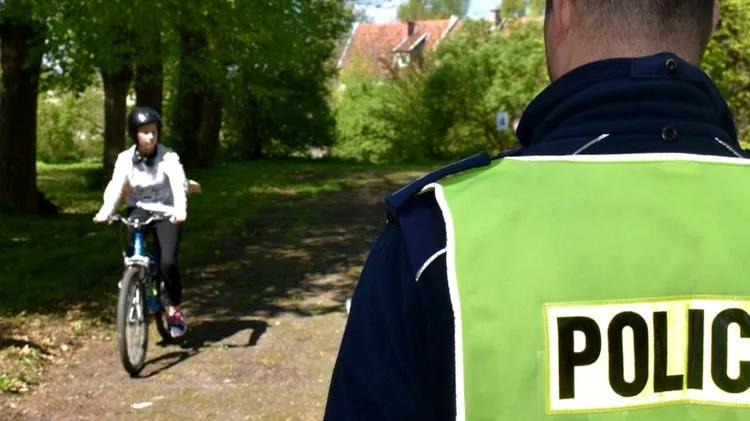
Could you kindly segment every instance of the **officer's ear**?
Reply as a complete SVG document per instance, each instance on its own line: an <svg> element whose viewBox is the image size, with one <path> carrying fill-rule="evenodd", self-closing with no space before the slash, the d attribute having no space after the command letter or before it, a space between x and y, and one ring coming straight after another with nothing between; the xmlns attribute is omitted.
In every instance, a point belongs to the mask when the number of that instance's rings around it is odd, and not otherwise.
<svg viewBox="0 0 750 421"><path fill-rule="evenodd" d="M580 19L575 8L574 2L570 0L551 0L551 13L547 16L548 32L548 40L554 48L561 42L568 37L572 28Z"/></svg>

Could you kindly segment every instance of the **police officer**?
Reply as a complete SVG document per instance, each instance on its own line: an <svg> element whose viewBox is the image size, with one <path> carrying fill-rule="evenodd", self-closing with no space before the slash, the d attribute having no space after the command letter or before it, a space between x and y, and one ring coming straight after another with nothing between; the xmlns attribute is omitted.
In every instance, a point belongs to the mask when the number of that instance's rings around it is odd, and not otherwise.
<svg viewBox="0 0 750 421"><path fill-rule="evenodd" d="M332 377L324 419L328 421L409 420L596 420L749 419L750 356L740 350L750 333L750 305L740 297L750 296L748 246L750 203L748 170L729 109L711 80L697 67L719 18L718 6L711 0L547 0L544 30L548 69L552 84L528 105L517 131L522 148L497 158L483 153L430 173L386 198L387 223L372 249L358 283Z"/></svg>

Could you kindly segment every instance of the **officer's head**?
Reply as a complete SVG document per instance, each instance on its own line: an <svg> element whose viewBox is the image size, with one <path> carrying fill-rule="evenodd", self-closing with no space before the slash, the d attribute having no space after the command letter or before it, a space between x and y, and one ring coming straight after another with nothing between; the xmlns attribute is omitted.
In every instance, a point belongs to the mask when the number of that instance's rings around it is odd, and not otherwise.
<svg viewBox="0 0 750 421"><path fill-rule="evenodd" d="M644 56L667 51L675 53L683 59L697 65L719 19L719 10L714 0L547 0L545 19L545 39L548 67L551 79L555 80L572 69L593 61L607 58Z"/></svg>

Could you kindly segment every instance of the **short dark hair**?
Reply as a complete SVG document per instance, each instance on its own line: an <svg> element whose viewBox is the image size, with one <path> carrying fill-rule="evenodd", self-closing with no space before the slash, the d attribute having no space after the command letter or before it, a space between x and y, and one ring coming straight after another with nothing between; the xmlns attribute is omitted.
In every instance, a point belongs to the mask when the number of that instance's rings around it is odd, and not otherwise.
<svg viewBox="0 0 750 421"><path fill-rule="evenodd" d="M605 31L614 30L626 36L633 36L637 38L647 37L654 42L672 42L685 43L685 41L699 43L701 51L707 45L711 35L713 26L713 7L716 0L572 0L583 14L586 22L594 28ZM547 0L546 11L551 11L553 6L553 0Z"/></svg>

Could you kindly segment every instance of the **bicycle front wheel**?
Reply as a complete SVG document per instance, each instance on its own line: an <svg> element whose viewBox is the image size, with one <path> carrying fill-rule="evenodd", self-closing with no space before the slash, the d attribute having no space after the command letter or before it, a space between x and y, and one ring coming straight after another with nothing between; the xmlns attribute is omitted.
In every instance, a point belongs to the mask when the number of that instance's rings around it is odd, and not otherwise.
<svg viewBox="0 0 750 421"><path fill-rule="evenodd" d="M123 367L132 377L136 377L143 368L148 344L148 307L146 289L146 276L144 267L130 266L125 272L122 278L118 301L117 324L118 349Z"/></svg>

